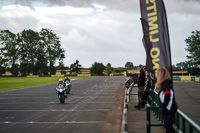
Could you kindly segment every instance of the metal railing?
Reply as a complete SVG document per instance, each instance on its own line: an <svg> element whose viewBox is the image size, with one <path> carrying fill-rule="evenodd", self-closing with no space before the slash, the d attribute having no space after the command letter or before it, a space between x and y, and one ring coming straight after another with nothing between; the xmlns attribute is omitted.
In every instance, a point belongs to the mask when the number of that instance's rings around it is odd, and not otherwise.
<svg viewBox="0 0 200 133"><path fill-rule="evenodd" d="M126 96L125 94L126 98L126 102L129 102L130 100L130 96L131 94L130 93L132 89L134 86L134 82L133 82L129 85L131 86L127 86L125 92Z"/></svg>
<svg viewBox="0 0 200 133"><path fill-rule="evenodd" d="M188 133L193 133L195 132L200 133L200 126L198 125L186 115L181 111L179 109L175 115L175 118L174 127L177 132L181 133L185 133L190 132ZM186 126L187 125L189 126Z"/></svg>
<svg viewBox="0 0 200 133"><path fill-rule="evenodd" d="M125 92L124 100L124 104L123 111L122 120L121 133L127 133L128 129L127 116L127 112L128 106L127 102L131 101L130 100L130 93L134 85L134 81L133 81L130 79L128 79L125 84L125 90L124 94Z"/></svg>
<svg viewBox="0 0 200 133"><path fill-rule="evenodd" d="M154 126L164 126L164 121L159 105L159 101L157 92L146 90L139 90L138 93L138 101L139 103L144 102L148 102L147 107L147 119L146 117L147 123L147 133L151 133L151 127ZM197 124L181 111L180 110L176 110L178 111L175 114L175 118L173 126L175 130L179 133L200 133L200 126ZM152 124L151 121L151 111L153 111L160 122L161 123L156 124ZM142 92L149 92L149 96L147 100L140 100L140 98L139 97ZM140 106L138 106L138 109L140 109Z"/></svg>

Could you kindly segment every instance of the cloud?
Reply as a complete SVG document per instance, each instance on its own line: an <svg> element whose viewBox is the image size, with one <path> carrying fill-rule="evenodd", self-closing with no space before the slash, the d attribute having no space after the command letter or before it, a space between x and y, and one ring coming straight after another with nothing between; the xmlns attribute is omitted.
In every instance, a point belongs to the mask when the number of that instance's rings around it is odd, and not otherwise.
<svg viewBox="0 0 200 133"><path fill-rule="evenodd" d="M137 1L135 0L58 0L60 1L54 0L11 0L13 4L18 5L27 6L34 10L34 4L36 3L40 3L42 5L46 5L50 7L57 6L71 6L77 8L93 8L97 9L101 7L104 7L105 9L112 10L130 11L139 11L139 6Z"/></svg>
<svg viewBox="0 0 200 133"><path fill-rule="evenodd" d="M35 27L38 27L38 23L39 19L36 17L37 15L34 11L29 9L28 7L20 6L17 7L13 5L11 6L4 6L0 11L0 17L1 29L11 29L11 31L17 33L17 32L21 32L24 29L35 29Z"/></svg>
<svg viewBox="0 0 200 133"><path fill-rule="evenodd" d="M179 14L186 14L184 15L191 14L197 14L197 15L199 14L200 2L199 0L166 0L168 1L164 1L166 9L168 14L178 13Z"/></svg>
<svg viewBox="0 0 200 133"><path fill-rule="evenodd" d="M107 10L115 10L129 12L133 12L138 13L140 12L139 1L135 0L9 0L12 2L16 5L21 5L31 7L29 8L34 9L34 7L35 3L39 3L44 6L45 5L50 7L57 6L61 6L59 7L66 6L71 6L77 8L93 8L95 9L102 8L102 7ZM200 0L164 0L165 3L170 13L177 12L183 13L183 12L188 14L189 13L199 13ZM5 1L7 0L2 0Z"/></svg>
<svg viewBox="0 0 200 133"><path fill-rule="evenodd" d="M0 29L8 29L15 33L21 32L24 29L31 29L39 32L43 28L48 28L54 31L57 35L61 37L61 42L62 46L66 51L66 58L65 63L68 67L78 59L83 67L90 67L95 61L104 63L104 65L110 62L112 66L117 67L124 66L127 61L131 61L135 65L144 64L146 59L145 51L142 42L142 29L140 19L139 1L135 0L62 0L58 1L54 0L40 0L39 2L35 0L18 0L8 3L4 0L5 3L0 7ZM184 48L186 47L185 39L191 35L191 31L200 29L200 16L199 14L200 2L193 0L194 1L178 0L164 0L167 12L171 45L172 63L175 64L181 61L185 61L187 53ZM10 3L16 3L14 5Z"/></svg>
<svg viewBox="0 0 200 133"><path fill-rule="evenodd" d="M78 58L84 67L90 67L92 63L96 62L110 63L114 66L124 66L127 60L131 60L134 56L138 55L137 51L143 50L143 46L140 46L140 39L134 39L139 32L142 38L141 26L137 26L140 25L140 20L138 19L138 24L134 23L136 17L139 18L139 14L133 14L117 11L104 11L104 9L99 9L98 11L93 8L76 8L68 6L58 7L35 7L35 10L22 6L16 6L12 5L10 6L4 6L0 11L0 21L2 25L1 29L8 29L14 33L20 32L24 29L31 29L39 31L43 28L49 28L55 31L61 38L62 47L67 50L66 51L67 60L65 61L68 66L73 63ZM131 55L133 56L126 57L126 55ZM141 53L142 57L145 54Z"/></svg>
<svg viewBox="0 0 200 133"><path fill-rule="evenodd" d="M196 30L200 30L200 24L199 26L200 20L200 15L194 14L187 15L183 14L178 14L173 13L175 14L168 15L168 21L170 37L171 46L172 62L174 64L181 62L186 60L186 55L188 55L188 52L184 49L187 47L185 41L185 39L191 36L191 32Z"/></svg>
<svg viewBox="0 0 200 133"><path fill-rule="evenodd" d="M79 59L84 62L83 66L89 67L88 64L93 64L96 60L97 62L110 63L114 66L122 66L126 63L127 60L131 60L134 62L143 62L140 58L132 59L139 56L145 58L143 46L141 44L142 33L140 24L140 20L138 18L138 24L133 23L139 15L133 14L128 14L120 12L107 12L107 13L92 15L86 15L75 17L71 19L67 22L68 28L71 23L71 29L67 29L69 31L61 35L61 39L63 43L63 47L73 55L77 56L71 56L67 63L73 63L74 59ZM142 51L139 53L138 55L138 51ZM70 54L66 56L70 57ZM140 37L137 35L140 34ZM121 62L126 62L122 63Z"/></svg>

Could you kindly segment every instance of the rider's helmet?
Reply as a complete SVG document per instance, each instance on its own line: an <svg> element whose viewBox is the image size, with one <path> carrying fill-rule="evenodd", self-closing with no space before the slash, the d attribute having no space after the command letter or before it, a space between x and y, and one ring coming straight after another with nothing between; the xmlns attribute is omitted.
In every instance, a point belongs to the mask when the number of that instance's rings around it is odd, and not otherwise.
<svg viewBox="0 0 200 133"><path fill-rule="evenodd" d="M59 84L63 84L63 79L61 79L63 78L59 79Z"/></svg>
<svg viewBox="0 0 200 133"><path fill-rule="evenodd" d="M70 79L67 77L65 77L65 80Z"/></svg>

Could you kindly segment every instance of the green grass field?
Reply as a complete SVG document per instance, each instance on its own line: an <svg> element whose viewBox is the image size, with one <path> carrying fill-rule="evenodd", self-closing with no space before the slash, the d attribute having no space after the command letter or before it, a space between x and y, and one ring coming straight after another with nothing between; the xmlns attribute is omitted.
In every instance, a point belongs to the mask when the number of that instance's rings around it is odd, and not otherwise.
<svg viewBox="0 0 200 133"><path fill-rule="evenodd" d="M31 78L23 77L12 77L7 78L0 78L0 92L2 91L6 91L10 90L23 88L36 86L49 84L58 83L58 80L61 78L65 79L63 78L65 77L41 77L37 78L29 77ZM82 77L70 77L70 79L80 78L84 78Z"/></svg>

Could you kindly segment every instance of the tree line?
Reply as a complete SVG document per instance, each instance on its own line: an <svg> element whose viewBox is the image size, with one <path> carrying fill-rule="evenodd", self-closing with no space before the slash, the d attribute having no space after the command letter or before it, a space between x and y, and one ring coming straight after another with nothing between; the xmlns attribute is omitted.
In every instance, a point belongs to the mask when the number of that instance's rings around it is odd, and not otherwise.
<svg viewBox="0 0 200 133"><path fill-rule="evenodd" d="M60 38L55 34L53 30L47 29L43 29L39 32L34 31L30 29L28 30L23 30L22 32L15 34L7 30L0 30L0 75L6 72L6 71L10 71L13 75L18 76L19 72L23 75L28 75L31 73L35 75L44 74L44 75L51 74L55 74L57 69L62 70L70 69L70 74L74 72L75 73L79 73L82 68L82 65L80 65L78 60L75 61L75 63L70 65L70 67L65 67L64 63L65 55L65 50L61 47ZM200 31L195 30L197 31L193 31L191 36L185 39L187 46L185 50L189 52L189 55L187 55L187 61L181 62L173 66L173 70L176 71L183 70L187 70L191 74L200 74ZM103 75L103 72L107 73L108 75L112 73L120 73L124 72L128 69L137 69L137 66L134 66L132 62L126 62L125 67L113 68L109 62L106 66L102 63L94 62L90 69L91 74ZM56 60L59 60L59 66L56 67L55 64ZM61 72L65 74L65 71L61 71Z"/></svg>
<svg viewBox="0 0 200 133"><path fill-rule="evenodd" d="M173 70L187 70L190 74L195 75L200 75L200 31L196 30L197 31L192 31L192 35L189 37L185 39L186 45L188 47L184 49L190 54L186 56L187 60L183 62L180 62L175 65L173 65Z"/></svg>
<svg viewBox="0 0 200 133"><path fill-rule="evenodd" d="M125 72L129 69L137 69L137 66L134 66L132 62L127 62L125 65L125 67L121 67L115 68L111 66L111 63L108 63L106 66L102 63L96 62L95 61L89 69L91 74L102 75L104 75L106 73L108 75L110 75L112 73L120 73ZM70 72L80 73L81 67L83 65L80 65L78 60L76 60L76 62L70 66ZM64 75L64 70L63 73Z"/></svg>
<svg viewBox="0 0 200 133"><path fill-rule="evenodd" d="M0 30L0 75L8 71L14 75L18 77L19 73L23 76L24 75L28 75L31 73L34 75L38 75L42 74L47 75L56 73L56 70L64 70L60 72L66 75L66 69L70 69L70 74L75 73L80 73L80 70L83 69L78 60L75 61L75 63L71 64L70 67L66 67L64 63L65 55L65 50L61 47L60 38L55 34L53 30L47 29L43 29L39 32L34 31L29 29L15 34L8 30ZM131 62L127 62L125 65L126 68L121 67L117 68L113 68L109 62L106 66L102 63L95 62L89 69L92 74L103 75L103 71L109 75L111 73L120 73L126 71L126 69L133 69L137 67ZM56 59L59 61L59 65L55 66Z"/></svg>
<svg viewBox="0 0 200 133"><path fill-rule="evenodd" d="M194 31L192 31L192 35L185 39L186 45L188 47L184 49L189 53L186 57L187 59L188 60L181 62L177 63L176 65L172 65L172 70L175 71L187 71L192 75L200 75L200 31L198 30ZM109 74L113 72L116 73L120 73L126 71L128 69L137 69L137 66L134 66L132 62L128 62L125 64L125 68L120 68L114 69L112 68L110 63L109 63L105 66L105 72ZM98 64L94 63L93 66L95 66ZM93 72L95 69L93 70L92 68ZM178 50L177 51L178 53Z"/></svg>
<svg viewBox="0 0 200 133"><path fill-rule="evenodd" d="M61 48L60 39L54 32L53 30L47 29L43 29L39 32L34 31L30 29L28 30L23 30L22 32L15 34L8 30L1 30L0 33L0 74L5 73L5 71L10 71L12 74L18 76L19 72L24 75L28 75L31 73L38 75L39 73L48 74L49 71L51 75L56 73L56 69L54 65L58 58L61 64L62 62L65 57L65 52L66 51Z"/></svg>
<svg viewBox="0 0 200 133"><path fill-rule="evenodd" d="M189 73L193 75L200 75L200 31L196 30L197 31L192 31L192 35L185 39L186 44L187 48L184 49L189 53L186 57L187 59L187 60L183 62L180 62L175 65L172 65L172 70L175 71L181 71L185 70ZM105 67L105 72L108 73L112 73L112 72L116 73L120 73L126 71L126 69L137 69L137 66L134 66L132 62L128 62L125 64L125 68L121 68L115 69L112 68L110 63L108 63ZM178 53L178 50L177 51Z"/></svg>

